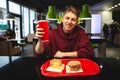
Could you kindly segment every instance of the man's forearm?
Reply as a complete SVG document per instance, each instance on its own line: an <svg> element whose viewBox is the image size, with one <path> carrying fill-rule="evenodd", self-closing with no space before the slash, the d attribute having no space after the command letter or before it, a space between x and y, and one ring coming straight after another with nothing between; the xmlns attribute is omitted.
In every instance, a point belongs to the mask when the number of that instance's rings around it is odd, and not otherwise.
<svg viewBox="0 0 120 80"><path fill-rule="evenodd" d="M40 54L43 53L44 47L42 42L40 41L38 41L35 47L35 51Z"/></svg>
<svg viewBox="0 0 120 80"><path fill-rule="evenodd" d="M73 52L62 52L65 58L66 57L77 57L77 51Z"/></svg>

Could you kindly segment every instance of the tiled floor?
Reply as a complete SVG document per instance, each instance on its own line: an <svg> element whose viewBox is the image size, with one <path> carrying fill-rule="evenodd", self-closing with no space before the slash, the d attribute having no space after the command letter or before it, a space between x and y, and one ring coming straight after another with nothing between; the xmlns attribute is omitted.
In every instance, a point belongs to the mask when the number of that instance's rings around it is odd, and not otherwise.
<svg viewBox="0 0 120 80"><path fill-rule="evenodd" d="M106 58L107 57L119 58L120 56L120 45L113 44L109 42L107 42L106 54ZM29 44L25 46L24 49L25 50L23 55L21 56L26 57L27 56L28 57L32 57L33 55L33 45L31 44ZM97 50L96 53L97 55Z"/></svg>

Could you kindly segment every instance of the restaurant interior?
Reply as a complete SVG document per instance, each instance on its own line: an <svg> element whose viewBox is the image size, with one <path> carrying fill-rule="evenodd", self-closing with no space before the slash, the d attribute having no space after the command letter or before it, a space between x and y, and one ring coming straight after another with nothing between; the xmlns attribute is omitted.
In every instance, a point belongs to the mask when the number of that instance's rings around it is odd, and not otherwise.
<svg viewBox="0 0 120 80"><path fill-rule="evenodd" d="M117 72L120 72L120 41L120 0L0 0L0 80L6 80L10 79L15 80L26 80L24 79L33 80L48 80L48 78L52 80L79 80L77 79L86 80L120 80L120 78ZM45 73L41 73L41 68L40 68L45 61L50 58L43 58L43 56L37 57L35 57L34 53L34 49L38 39L35 35L35 28L37 24L37 21L42 20L48 20L50 29L55 29L57 24L61 23L61 18L63 14L63 11L70 6L74 6L78 8L80 12L79 23L80 27L84 29L87 35L89 36L91 45L94 47L95 59L91 59L99 65L100 73L94 76L95 75L89 76L71 76L71 73L69 77L67 76L56 76L52 77L48 76L46 78L47 72L44 76L43 74ZM116 24L117 26L118 27L113 27L118 31L113 36L111 24ZM82 16L83 9L87 6L88 13L90 14L84 17L84 13ZM106 23L108 27L108 32L107 37L105 34L103 29ZM53 17L49 17L48 15L48 11L50 10L50 7L54 7L53 9L51 8L52 12L54 12L54 15L51 14ZM11 35L8 36L9 30L11 34ZM54 75L56 74L50 74L52 75L50 76Z"/></svg>

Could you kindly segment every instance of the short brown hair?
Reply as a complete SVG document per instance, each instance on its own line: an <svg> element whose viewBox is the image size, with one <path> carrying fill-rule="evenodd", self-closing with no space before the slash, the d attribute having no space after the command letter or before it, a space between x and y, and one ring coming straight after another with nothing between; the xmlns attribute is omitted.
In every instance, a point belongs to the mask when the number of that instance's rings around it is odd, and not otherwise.
<svg viewBox="0 0 120 80"><path fill-rule="evenodd" d="M67 8L64 12L65 15L67 12L71 12L74 13L78 18L79 16L79 10L75 7L71 6Z"/></svg>

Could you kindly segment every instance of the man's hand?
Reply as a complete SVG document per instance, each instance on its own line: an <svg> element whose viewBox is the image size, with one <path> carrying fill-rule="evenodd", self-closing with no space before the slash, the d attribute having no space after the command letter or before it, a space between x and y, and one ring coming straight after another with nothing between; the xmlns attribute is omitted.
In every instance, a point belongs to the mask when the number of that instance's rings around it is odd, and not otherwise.
<svg viewBox="0 0 120 80"><path fill-rule="evenodd" d="M60 51L57 51L55 55L54 56L54 57L59 58L63 58L64 56L63 55L65 54Z"/></svg>
<svg viewBox="0 0 120 80"><path fill-rule="evenodd" d="M54 57L59 58L68 58L73 57L77 57L77 51L71 52L65 52L57 51L55 55L54 56Z"/></svg>

